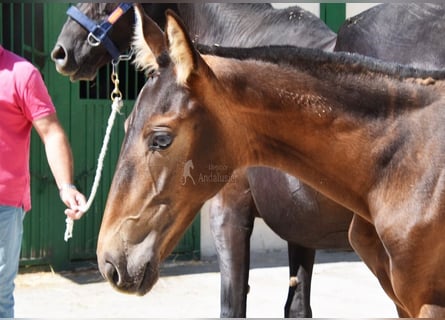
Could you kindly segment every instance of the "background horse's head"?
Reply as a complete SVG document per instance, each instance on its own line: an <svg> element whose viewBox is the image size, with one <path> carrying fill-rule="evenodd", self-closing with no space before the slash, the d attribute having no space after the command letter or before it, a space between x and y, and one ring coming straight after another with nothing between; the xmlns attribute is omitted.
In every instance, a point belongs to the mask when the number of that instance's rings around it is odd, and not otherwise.
<svg viewBox="0 0 445 320"><path fill-rule="evenodd" d="M102 273L117 289L144 295L154 284L158 277L159 263L169 255L198 212L203 203L223 187L232 177L233 165L223 152L220 125L199 103L190 96L189 86L196 85L205 91L207 85L212 85L206 80L213 75L194 48L190 39L185 33L182 25L173 12L168 11L166 36L150 18L137 10L140 22L137 26L136 47L136 60L138 65L151 70L151 74L140 94L126 125L126 134L108 198L99 236L97 253L99 266ZM199 69L209 73L200 83L193 83L194 70ZM191 162L194 168L190 170L191 177L184 174L185 168Z"/></svg>
<svg viewBox="0 0 445 320"><path fill-rule="evenodd" d="M63 27L51 55L52 60L54 61L58 72L65 75L70 76L71 80L90 80L94 78L97 71L100 67L111 61L112 57L103 43L97 45L93 45L88 41L89 31L77 21L71 17L69 17ZM131 9L120 16L115 22L113 19L113 26L108 34L109 38L115 46L118 51L122 52L128 49L130 45L130 35L134 22L134 17L133 10ZM79 12L86 16L92 23L99 24L103 21L106 21L118 6L118 3L81 3L76 6Z"/></svg>
<svg viewBox="0 0 445 320"><path fill-rule="evenodd" d="M246 47L275 44L292 44L301 46L323 48L331 51L335 43L336 35L317 17L303 10L297 6L279 10L275 9L269 4L198 3L142 3L144 10L159 26L165 26L165 9L171 9L180 15L196 42L211 45L216 43L222 46L241 46ZM88 18L93 27L115 16L113 11L119 6L129 5L129 3L83 3L69 9L67 13L70 17L63 27L51 55L59 72L65 75L70 76L72 80L91 80L100 67L111 61L112 55L105 49L104 42L97 46L91 46L87 41L90 33L76 21L76 15L71 15L75 11ZM128 12L115 21L108 35L109 40L117 47L117 51L123 52L128 49L133 31L134 16Z"/></svg>

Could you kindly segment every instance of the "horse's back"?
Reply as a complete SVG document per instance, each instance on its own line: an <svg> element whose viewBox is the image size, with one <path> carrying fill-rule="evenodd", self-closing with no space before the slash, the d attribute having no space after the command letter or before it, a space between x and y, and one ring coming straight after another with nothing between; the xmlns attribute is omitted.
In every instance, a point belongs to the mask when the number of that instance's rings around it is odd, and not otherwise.
<svg viewBox="0 0 445 320"><path fill-rule="evenodd" d="M270 4L260 3L248 3L244 4L232 3L202 3L190 5L179 5L179 12L191 34L197 35L197 42L210 45L217 44L223 46L240 46L245 47L267 45L281 45L285 44L332 50L336 39L336 34L320 19L311 13L297 6L281 9L275 9ZM206 16L206 19L194 19L198 15Z"/></svg>
<svg viewBox="0 0 445 320"><path fill-rule="evenodd" d="M371 8L345 21L338 33L337 41L334 51L354 52L388 61L392 61L424 68L433 68L445 64L445 27L445 4L439 3L386 3Z"/></svg>

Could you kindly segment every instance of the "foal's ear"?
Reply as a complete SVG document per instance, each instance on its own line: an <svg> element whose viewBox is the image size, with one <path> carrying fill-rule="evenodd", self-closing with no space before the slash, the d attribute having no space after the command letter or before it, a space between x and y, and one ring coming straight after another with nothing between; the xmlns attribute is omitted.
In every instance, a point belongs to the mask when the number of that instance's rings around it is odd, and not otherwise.
<svg viewBox="0 0 445 320"><path fill-rule="evenodd" d="M163 53L166 53L167 48L163 31L160 28L150 17L145 14L144 10L140 4L134 4L135 16L135 30L132 44L135 51L135 55L134 64L140 69L149 71L157 70L162 60Z"/></svg>
<svg viewBox="0 0 445 320"><path fill-rule="evenodd" d="M195 48L191 39L186 30L186 28L181 20L173 10L167 10L166 15L167 24L166 27L167 42L169 49L170 58L175 65L177 82L182 85L186 85L190 75L194 71L198 71L199 62L203 62L198 52Z"/></svg>

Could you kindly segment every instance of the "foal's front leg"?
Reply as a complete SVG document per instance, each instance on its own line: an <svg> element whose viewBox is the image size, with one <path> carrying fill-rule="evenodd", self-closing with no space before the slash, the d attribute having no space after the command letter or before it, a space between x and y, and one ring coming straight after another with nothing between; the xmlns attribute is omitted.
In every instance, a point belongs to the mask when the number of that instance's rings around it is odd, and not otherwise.
<svg viewBox="0 0 445 320"><path fill-rule="evenodd" d="M355 251L374 274L376 276L384 290L396 305L397 311L400 317L409 317L407 312L402 308L394 292L389 275L389 259L373 225L368 222L359 216L354 214L349 231L349 237L351 245Z"/></svg>
<svg viewBox="0 0 445 320"><path fill-rule="evenodd" d="M416 199L417 194L410 197L411 201L405 201L406 207L401 207L399 203L397 210L381 211L380 216L374 215L376 230L390 258L391 269L389 274L394 292L409 317L425 317L430 318L434 317L445 318L445 247L442 241L443 237L443 212L437 209L443 202L439 203L433 196L426 199ZM413 211L412 202L420 203L425 207L417 212ZM436 195L442 197L443 191L437 185ZM420 194L425 193L426 186ZM384 204L388 207L388 201ZM416 209L420 208L419 204Z"/></svg>
<svg viewBox="0 0 445 320"><path fill-rule="evenodd" d="M221 304L220 317L226 317L237 318L246 317L246 304L248 289L248 279L250 263L250 238L253 228L256 211L249 188L247 180L243 174L237 173L237 178L236 183L228 183L215 197L210 200L210 226L214 239L218 256L221 279L221 285L220 294Z"/></svg>

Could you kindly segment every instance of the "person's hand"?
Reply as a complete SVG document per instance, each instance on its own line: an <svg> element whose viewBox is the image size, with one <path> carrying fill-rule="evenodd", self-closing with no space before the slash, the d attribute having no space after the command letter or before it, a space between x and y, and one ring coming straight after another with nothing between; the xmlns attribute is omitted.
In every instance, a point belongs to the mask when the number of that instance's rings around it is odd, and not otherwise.
<svg viewBox="0 0 445 320"><path fill-rule="evenodd" d="M81 193L72 185L68 185L68 187L62 187L60 190L60 197L64 204L69 208L65 209L65 214L70 218L74 220L78 220L82 217L84 213L81 209L86 205L86 201L85 196Z"/></svg>

